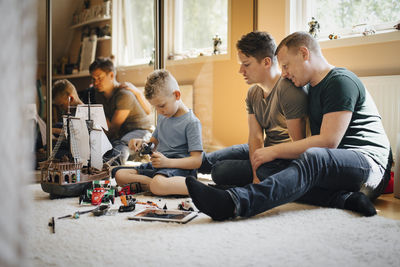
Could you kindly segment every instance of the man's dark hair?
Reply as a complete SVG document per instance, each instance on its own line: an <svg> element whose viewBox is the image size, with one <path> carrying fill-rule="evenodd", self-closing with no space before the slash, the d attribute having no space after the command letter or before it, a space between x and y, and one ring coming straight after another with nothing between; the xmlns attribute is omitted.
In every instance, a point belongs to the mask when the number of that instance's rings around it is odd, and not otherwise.
<svg viewBox="0 0 400 267"><path fill-rule="evenodd" d="M275 59L275 54L276 46L275 42L273 38L269 33L265 32L258 31L254 31L242 36L242 38L238 41L236 45L237 49L248 57L252 56L252 57L256 58L259 63L260 61L266 57L269 57L274 63Z"/></svg>
<svg viewBox="0 0 400 267"><path fill-rule="evenodd" d="M298 49L299 47L303 46L307 48L308 50L318 54L321 53L319 45L316 39L308 33L306 32L298 31L300 32L295 32L289 35L282 40L278 46L275 52L276 56L282 47L286 46L288 50Z"/></svg>
<svg viewBox="0 0 400 267"><path fill-rule="evenodd" d="M96 58L94 62L89 66L89 72L91 73L96 70L99 69L107 73L111 72L115 72L113 73L116 74L116 71L113 62L110 58Z"/></svg>

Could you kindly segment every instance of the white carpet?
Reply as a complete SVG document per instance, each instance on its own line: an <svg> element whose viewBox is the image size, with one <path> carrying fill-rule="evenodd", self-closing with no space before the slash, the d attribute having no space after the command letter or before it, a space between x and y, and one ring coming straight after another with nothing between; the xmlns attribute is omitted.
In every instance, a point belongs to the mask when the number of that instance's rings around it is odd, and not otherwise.
<svg viewBox="0 0 400 267"><path fill-rule="evenodd" d="M366 218L342 210L319 208L292 203L274 209L249 219L238 219L233 221L215 222L203 214L186 224L155 222L143 222L127 220L127 213L121 213L114 216L95 217L91 214L84 214L78 219L68 219L56 220L56 233L52 234L47 224L50 217L57 217L89 208L78 206L78 198L48 200L48 194L42 192L39 184L29 185L34 197L34 211L31 217L31 234L28 241L30 252L30 261L33 266L208 266L400 266L400 221L388 219L378 216ZM140 200L153 200L163 206L166 202L169 209L175 208L182 199L166 198L161 199L141 196Z"/></svg>

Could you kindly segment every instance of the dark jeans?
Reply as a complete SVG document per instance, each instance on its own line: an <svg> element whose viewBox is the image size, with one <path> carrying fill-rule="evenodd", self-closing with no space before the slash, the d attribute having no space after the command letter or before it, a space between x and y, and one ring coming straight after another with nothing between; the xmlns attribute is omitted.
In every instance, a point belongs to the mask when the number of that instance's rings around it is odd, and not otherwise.
<svg viewBox="0 0 400 267"><path fill-rule="evenodd" d="M369 162L365 156L359 152L350 150L340 149L311 148L304 152L298 159L292 160L288 167L279 172L272 175L262 167L257 170L257 175L261 181L259 184L249 184L243 187L239 187L228 189L236 207L235 216L250 217L280 205L297 200L300 202L322 206L343 208L344 202L351 192L359 191L368 178L372 168Z"/></svg>
<svg viewBox="0 0 400 267"><path fill-rule="evenodd" d="M211 173L212 180L218 185L223 185L244 186L253 182L253 175L251 163L249 159L249 149L248 144L241 144L225 148L211 153L203 154L203 160L202 165L199 170L200 173ZM288 166L291 160L283 160L279 159L262 165L260 168L262 168L264 177L268 174L268 176L280 171Z"/></svg>

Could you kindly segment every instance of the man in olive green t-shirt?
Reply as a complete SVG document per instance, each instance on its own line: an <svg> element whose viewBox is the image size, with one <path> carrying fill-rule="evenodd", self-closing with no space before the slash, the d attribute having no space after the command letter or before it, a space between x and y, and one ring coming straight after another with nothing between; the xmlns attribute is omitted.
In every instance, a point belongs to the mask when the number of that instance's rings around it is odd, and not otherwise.
<svg viewBox="0 0 400 267"><path fill-rule="evenodd" d="M199 172L205 173L210 172L214 182L218 185L242 186L253 182L258 183L259 181L252 166L251 156L257 149L304 138L306 130L307 102L307 96L303 88L294 86L289 80L282 78L275 54L276 45L272 36L265 32L250 32L242 37L237 43L239 61L241 65L239 71L243 76L247 84L254 84L248 91L246 101L248 116L249 133L248 144L235 145L230 147L203 155L203 162ZM278 159L263 166L265 170L272 174L287 166L291 161Z"/></svg>

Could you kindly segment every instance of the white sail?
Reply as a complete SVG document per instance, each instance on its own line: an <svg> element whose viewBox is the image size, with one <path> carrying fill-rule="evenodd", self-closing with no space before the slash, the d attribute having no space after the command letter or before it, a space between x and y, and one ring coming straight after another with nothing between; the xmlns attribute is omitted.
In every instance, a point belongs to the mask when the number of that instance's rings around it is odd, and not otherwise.
<svg viewBox="0 0 400 267"><path fill-rule="evenodd" d="M91 145L91 163L92 167L97 168L95 169L101 170L103 166L103 156L108 150L112 149L112 146L104 132L101 130L93 129L95 130L92 130L90 135Z"/></svg>
<svg viewBox="0 0 400 267"><path fill-rule="evenodd" d="M107 123L104 112L103 107L103 105L99 104L91 104L90 107L90 119L93 120L95 127L100 127L106 130L107 132L108 128ZM84 120L88 120L88 105L86 105L82 104L77 106L75 117L81 118Z"/></svg>
<svg viewBox="0 0 400 267"><path fill-rule="evenodd" d="M89 158L90 153L89 140L89 135L88 130L86 124L86 122L82 119L74 117L71 117L72 128L70 128L73 132L73 133L71 137L71 150L73 153L75 149L73 147L75 144L79 154L77 155L72 155L80 160L77 160L85 165L86 165Z"/></svg>

